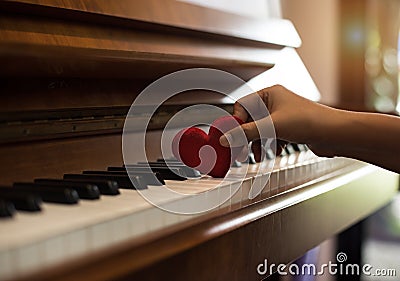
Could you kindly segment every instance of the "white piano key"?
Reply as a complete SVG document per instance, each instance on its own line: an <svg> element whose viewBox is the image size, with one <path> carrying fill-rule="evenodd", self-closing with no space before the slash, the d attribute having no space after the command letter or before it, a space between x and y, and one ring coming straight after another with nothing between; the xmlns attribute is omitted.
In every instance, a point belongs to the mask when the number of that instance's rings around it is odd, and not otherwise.
<svg viewBox="0 0 400 281"><path fill-rule="evenodd" d="M317 177L324 174L324 170L325 164L324 166L325 162L324 164L325 161L316 161L315 164L315 174Z"/></svg>
<svg viewBox="0 0 400 281"><path fill-rule="evenodd" d="M314 179L312 178L316 178L317 173L316 168L317 170L317 163L314 161L312 161L309 166L309 180Z"/></svg>
<svg viewBox="0 0 400 281"><path fill-rule="evenodd" d="M66 258L80 255L88 251L89 249L89 234L86 228L82 229L78 229L70 232L65 235L65 254Z"/></svg>
<svg viewBox="0 0 400 281"><path fill-rule="evenodd" d="M171 189L166 186L148 186L150 187L146 190L141 191L140 194L145 197L145 200L148 200L151 205L156 206L163 207L164 204L175 201L180 200L180 199L185 197L185 195L178 192L181 191L185 191L181 187L175 188L171 188Z"/></svg>
<svg viewBox="0 0 400 281"><path fill-rule="evenodd" d="M157 208L145 200L138 191L122 189L120 196L102 196L100 200L91 201L83 200L77 205L71 206L43 203L43 212L34 214L18 212L13 219L0 221L1 228L0 237L0 276L14 275L22 273L32 269L79 256L92 250L110 246L121 241L146 235L150 232L188 220L199 215L191 215L173 214ZM148 190L141 191L142 195L152 194L154 200L163 208L178 207L182 209L193 208L198 209L216 206L224 198L228 200L215 210L219 212L232 210L232 206L242 207L248 203L248 196L252 183L259 184L263 194L275 194L289 183L297 184L300 177L303 182L314 178L322 172L315 170L330 171L349 164L349 159L336 161L337 159L316 158L312 153L306 152L298 155L294 164L288 169L288 162L293 161L286 157L278 157L276 162L266 161L260 164L244 164L240 167L231 169L226 180L205 177L183 181L166 181L168 186L150 186ZM274 164L274 170L267 185L262 186L271 168ZM187 194L199 194L198 201L177 192ZM237 186L241 186L236 193L231 194ZM262 199L261 194L256 200ZM170 192L168 187L176 192ZM244 182L239 185L242 178ZM262 173L258 175L260 168Z"/></svg>
<svg viewBox="0 0 400 281"><path fill-rule="evenodd" d="M166 180L166 187L177 192L187 194L195 194L209 190L217 187L220 185L230 184L227 182L225 182L221 179L214 179L207 177L206 178L198 179L193 179L185 181L176 181Z"/></svg>
<svg viewBox="0 0 400 281"><path fill-rule="evenodd" d="M123 216L123 217L115 219L116 220L111 221L109 225L110 235L110 242L115 243L120 242L126 240L131 237L131 235L129 225L129 220L128 216Z"/></svg>
<svg viewBox="0 0 400 281"><path fill-rule="evenodd" d="M181 205L181 199L177 200L171 201L163 205L164 209L170 211L163 211L163 222L166 226L170 226L184 221L188 218L186 214L176 213L172 212L172 210L179 210L182 208Z"/></svg>
<svg viewBox="0 0 400 281"><path fill-rule="evenodd" d="M271 188L270 183L271 173L267 173L269 174L264 174L260 177L262 177L262 181L264 185L263 190L262 188L261 198L264 198L270 196Z"/></svg>
<svg viewBox="0 0 400 281"><path fill-rule="evenodd" d="M40 215L22 212L18 212L12 220L1 221L1 225L2 231L0 231L0 251L3 250L16 247L21 245L21 241L23 241L23 244L30 244L38 239L38 238L43 236L43 228L37 227L43 219L47 215L44 210Z"/></svg>
<svg viewBox="0 0 400 281"><path fill-rule="evenodd" d="M160 209L156 207L152 207L154 208L150 208L144 211L144 215L146 218L145 222L146 224L146 229L149 231L154 231L163 227L164 225L164 219L163 219L165 211Z"/></svg>
<svg viewBox="0 0 400 281"><path fill-rule="evenodd" d="M184 182L169 182L166 187L158 187L158 189L154 188L151 190L149 189L146 194L151 193L153 198L160 203L156 205L167 210L175 212L184 213L198 212L205 208L204 206L208 204L205 198L208 191L215 188L215 184L210 181L206 181L208 182L200 185L199 183L194 184L188 182L188 185L182 184ZM171 203L173 204L164 205L167 203ZM157 197L161 198L163 199L158 200Z"/></svg>
<svg viewBox="0 0 400 281"><path fill-rule="evenodd" d="M242 195L241 202L247 204L249 200L250 191L252 186L254 182L254 178L252 177L243 182L242 189ZM243 204L242 205L243 207Z"/></svg>
<svg viewBox="0 0 400 281"><path fill-rule="evenodd" d="M279 156L278 158L277 156L275 163L275 167L279 168L283 168L287 166L288 164L288 158L289 160L288 156Z"/></svg>
<svg viewBox="0 0 400 281"><path fill-rule="evenodd" d="M306 182L311 180L312 178L311 165L311 161L308 160L307 163L309 164L305 165L305 174L304 181Z"/></svg>
<svg viewBox="0 0 400 281"><path fill-rule="evenodd" d="M243 195L245 188L246 185L250 185L250 180L246 179L248 180L244 180L241 184L234 184L234 182L231 186L231 192L230 205L233 206L239 206L240 208L240 205L243 200Z"/></svg>
<svg viewBox="0 0 400 281"><path fill-rule="evenodd" d="M183 220L182 216L184 216L184 215L172 213L170 212L165 212L164 217L164 223L166 227L168 227L176 224ZM168 204L166 207L168 208Z"/></svg>
<svg viewBox="0 0 400 281"><path fill-rule="evenodd" d="M286 186L286 176L287 170L284 168L282 168L277 171L278 173L278 193L284 191L284 190Z"/></svg>
<svg viewBox="0 0 400 281"><path fill-rule="evenodd" d="M32 270L37 267L42 263L45 258L45 251L44 244L42 243L34 243L36 244L29 245L16 249L15 254L16 252L16 264L18 268L20 268L21 271L25 270L27 271Z"/></svg>
<svg viewBox="0 0 400 281"><path fill-rule="evenodd" d="M222 188L226 189L231 188L228 186L223 186L208 191L204 193L204 197L201 198L205 201L202 204L204 210L209 211L218 209L220 204L221 204L221 201L219 201L219 197L220 189Z"/></svg>
<svg viewBox="0 0 400 281"><path fill-rule="evenodd" d="M279 183L279 173L277 171L273 171L270 176L269 183L269 187L271 196L275 195L278 191Z"/></svg>
<svg viewBox="0 0 400 281"><path fill-rule="evenodd" d="M231 192L230 186L222 186L218 188L218 201L220 204L220 208L230 210L231 208L231 202L230 198Z"/></svg>
<svg viewBox="0 0 400 281"><path fill-rule="evenodd" d="M221 208L220 195L220 187L218 187L214 189L207 192L206 193L205 200L208 202L209 206L216 206L217 209Z"/></svg>
<svg viewBox="0 0 400 281"><path fill-rule="evenodd" d="M96 249L103 248L108 242L110 238L109 223L107 222L103 222L105 223L100 223L90 226L88 230L88 237L87 235L88 241L89 249Z"/></svg>
<svg viewBox="0 0 400 281"><path fill-rule="evenodd" d="M7 250L0 252L0 275L1 279L7 279L15 273L16 271L15 267L16 263L16 262L12 260L12 258L11 251Z"/></svg>
<svg viewBox="0 0 400 281"><path fill-rule="evenodd" d="M292 164L286 168L286 184L285 189L287 189L291 187L295 184L295 166Z"/></svg>
<svg viewBox="0 0 400 281"><path fill-rule="evenodd" d="M298 163L296 163L295 166L295 184L297 185L303 182L304 182L303 177L305 172L304 167L304 166Z"/></svg>
<svg viewBox="0 0 400 281"><path fill-rule="evenodd" d="M291 154L285 157L287 157L287 164L286 164L287 166L294 165L296 162L298 157L297 154Z"/></svg>
<svg viewBox="0 0 400 281"><path fill-rule="evenodd" d="M65 249L65 239L64 241L65 236L63 235L58 235L60 236L53 237L48 239L43 242L44 253L43 258L45 259L41 261L45 263L46 264L55 264L61 262L65 256L64 257Z"/></svg>
<svg viewBox="0 0 400 281"><path fill-rule="evenodd" d="M186 213L202 213L208 211L214 207L210 206L207 201L207 198L206 193L208 192L203 192L193 196L187 196L180 202L182 202L181 207L183 212Z"/></svg>
<svg viewBox="0 0 400 281"><path fill-rule="evenodd" d="M146 214L143 210L130 215L127 219L129 232L130 232L131 237L136 237L144 234L148 232L148 226L146 223Z"/></svg>
<svg viewBox="0 0 400 281"><path fill-rule="evenodd" d="M269 175L267 174L261 174L263 175L258 175L253 178L252 181L252 186L249 192L248 197L249 199L256 200L257 198L260 199L262 193L265 188L268 188L267 184Z"/></svg>

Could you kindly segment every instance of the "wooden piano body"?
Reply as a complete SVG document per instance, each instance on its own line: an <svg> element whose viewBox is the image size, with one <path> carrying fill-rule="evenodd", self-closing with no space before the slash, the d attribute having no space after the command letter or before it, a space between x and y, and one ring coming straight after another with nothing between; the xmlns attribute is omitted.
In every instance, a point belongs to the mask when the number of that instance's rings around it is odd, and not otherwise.
<svg viewBox="0 0 400 281"><path fill-rule="evenodd" d="M237 75L258 89L279 83L298 93L306 93L308 98L318 100L319 93L294 49L302 43L291 23L281 19L259 21L173 1L108 1L104 0L72 1L21 0L0 2L1 120L0 135L1 185L9 185L18 181L31 181L36 178L59 178L68 173L79 173L85 170L99 170L122 165L121 135L127 111L137 95L152 81L174 71L196 67L221 69ZM290 156L277 159L271 178L261 194L252 200L248 199L248 185L257 179L250 174L237 194L221 207L206 213L190 216L167 213L147 203L139 196L124 191L118 198L102 198L100 203L82 201L80 206L70 207L46 204L40 214L17 213L13 218L0 221L0 279L27 280L106 280L110 279L149 280L188 280L258 280L262 278L255 268L266 259L272 263L288 263L324 240L372 213L389 201L396 191L396 175L379 168L347 159L319 159L304 151L289 161ZM202 92L184 92L162 106L153 118L146 145L149 159L153 160L160 156L160 143L161 130L172 115L186 105L202 103L214 104L229 110L233 104L218 93ZM124 195L136 202L124 209L119 209Z"/></svg>

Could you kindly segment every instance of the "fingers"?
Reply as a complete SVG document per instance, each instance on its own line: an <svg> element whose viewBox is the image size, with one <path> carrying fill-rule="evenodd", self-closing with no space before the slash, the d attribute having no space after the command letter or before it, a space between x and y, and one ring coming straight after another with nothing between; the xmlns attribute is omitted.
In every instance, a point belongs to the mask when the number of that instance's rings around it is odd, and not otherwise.
<svg viewBox="0 0 400 281"><path fill-rule="evenodd" d="M238 102L237 101L234 105L233 111L233 115L238 117L239 118L244 122L246 122L248 119L248 114L245 108Z"/></svg>
<svg viewBox="0 0 400 281"><path fill-rule="evenodd" d="M247 146L248 142L254 139L258 139L259 137L258 130L255 122L249 122L235 128L225 133L220 139L220 144L223 146L227 147L231 146L232 147L236 147Z"/></svg>
<svg viewBox="0 0 400 281"><path fill-rule="evenodd" d="M236 159L237 160L240 162L242 162L246 161L249 155L249 149L247 145L243 147L240 153Z"/></svg>
<svg viewBox="0 0 400 281"><path fill-rule="evenodd" d="M245 122L251 120L258 120L264 118L269 115L267 104L267 96L268 96L266 92L258 92L246 96L241 98L234 105L234 110L233 115L238 117Z"/></svg>
<svg viewBox="0 0 400 281"><path fill-rule="evenodd" d="M269 115L268 117L252 122L246 123L231 130L225 133L220 139L220 143L222 146L229 147L227 146L235 147L247 145L248 142L258 139L262 139L275 138L275 132L272 120Z"/></svg>
<svg viewBox="0 0 400 281"><path fill-rule="evenodd" d="M275 130L272 121L272 117L273 113L268 110L273 103L272 96L274 91L283 91L282 87L274 86L273 87L267 88L239 99L234 105L234 111L233 115L239 118L246 123L227 132L220 138L220 145L227 147L247 147L248 142L252 141L252 150L255 156L257 162L261 161L265 153L260 139L276 139ZM275 145L274 153L280 154L285 145Z"/></svg>

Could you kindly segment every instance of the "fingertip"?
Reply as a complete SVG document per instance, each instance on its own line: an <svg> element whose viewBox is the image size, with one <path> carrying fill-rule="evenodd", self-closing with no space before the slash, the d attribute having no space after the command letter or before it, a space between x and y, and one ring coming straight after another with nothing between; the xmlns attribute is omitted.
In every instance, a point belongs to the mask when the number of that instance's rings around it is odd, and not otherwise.
<svg viewBox="0 0 400 281"><path fill-rule="evenodd" d="M243 162L247 160L249 153L249 151L248 146L243 146L242 150L241 151L236 159L237 160L240 162Z"/></svg>
<svg viewBox="0 0 400 281"><path fill-rule="evenodd" d="M222 135L219 140L220 144L225 147L229 147L229 143L228 139L226 135Z"/></svg>
<svg viewBox="0 0 400 281"><path fill-rule="evenodd" d="M234 105L233 116L235 116L237 117L244 122L246 122L248 118L248 114L246 110L243 106L238 100Z"/></svg>

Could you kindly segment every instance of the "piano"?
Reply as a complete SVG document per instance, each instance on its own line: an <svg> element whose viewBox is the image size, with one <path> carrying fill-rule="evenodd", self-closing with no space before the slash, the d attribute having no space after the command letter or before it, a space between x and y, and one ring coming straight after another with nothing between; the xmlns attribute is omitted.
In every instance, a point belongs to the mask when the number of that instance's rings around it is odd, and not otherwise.
<svg viewBox="0 0 400 281"><path fill-rule="evenodd" d="M200 90L185 91L161 104L150 118L145 144L147 159L135 158L134 147L128 164L123 162L122 134L126 117L132 103L149 84L170 73L193 68L210 68L228 72L249 83L256 90L278 83L315 101L320 94L295 50L302 43L291 22L280 18L260 20L248 18L181 2L167 0L126 1L91 0L83 1L51 0L12 0L0 2L0 48L2 101L0 105L0 208L0 280L167 280L260 280L270 274L260 276L256 267L267 259L269 263L289 263L314 247L371 214L389 202L397 190L398 178L394 173L351 159L317 157L302 144L290 144L283 155L255 164L249 160L230 169L227 182L200 175L177 162L166 168L165 164L173 155L162 155L160 145L163 129L174 114L191 105L210 104L230 112L236 98L234 85L225 85L232 93L230 98L212 91ZM158 195L160 207L194 205L193 196L202 197L201 205L218 200L234 189L234 193L223 203L207 211L187 214L168 212L147 202L142 195L151 192ZM134 181L127 177L126 170L142 165L147 160L158 181L154 182L144 173L137 172ZM210 123L213 117L200 113L194 117ZM235 181L235 174L245 174L241 182ZM166 188L179 192L172 196L165 193ZM260 192L249 196L253 184ZM141 135L133 129L130 133L133 139ZM143 116L132 116L140 123Z"/></svg>

